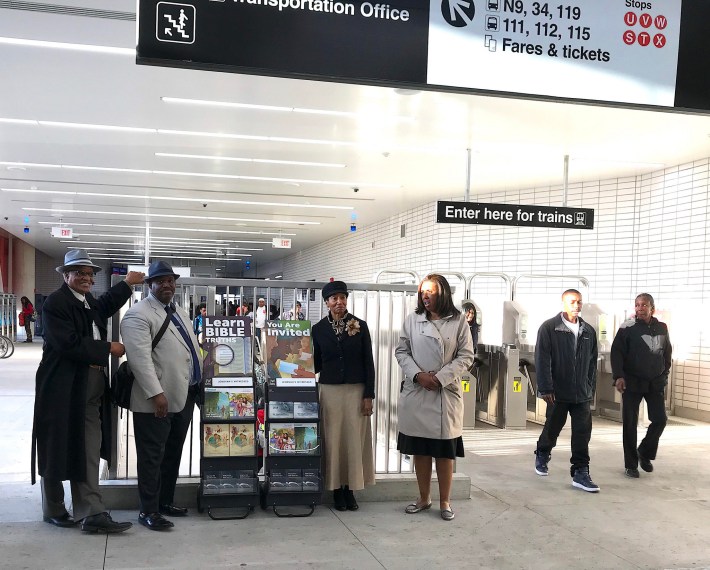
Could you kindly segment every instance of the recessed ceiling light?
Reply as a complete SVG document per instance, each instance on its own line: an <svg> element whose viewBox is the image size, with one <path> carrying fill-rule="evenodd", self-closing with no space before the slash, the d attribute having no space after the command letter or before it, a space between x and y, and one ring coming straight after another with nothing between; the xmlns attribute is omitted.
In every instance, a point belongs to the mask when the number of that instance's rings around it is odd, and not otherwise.
<svg viewBox="0 0 710 570"><path fill-rule="evenodd" d="M166 218L189 219L207 220L224 221L244 221L254 223L291 224L308 225L321 225L321 222L306 221L286 220L254 219L206 216L168 214L144 213L128 212L83 210L69 209L39 208L21 208L26 211L33 211L50 212L60 214L72 213L87 214L96 214L128 216L135 216L149 218Z"/></svg>
<svg viewBox="0 0 710 570"><path fill-rule="evenodd" d="M263 159L239 157L234 157L211 155L197 155L187 154L165 153L156 152L155 156L163 157L182 158L189 158L203 160L226 161L278 164L302 166L324 167L339 168L344 168L346 164L317 162L295 161L283 160Z"/></svg>
<svg viewBox="0 0 710 570"><path fill-rule="evenodd" d="M81 51L119 55L126 55L135 57L136 53L134 48L125 48L105 46L82 44L25 39L5 37L0 37L0 44L16 45L32 47Z"/></svg>
<svg viewBox="0 0 710 570"><path fill-rule="evenodd" d="M296 233L288 233L280 231L270 231L260 230L256 231L240 230L229 230L218 228L195 228L173 227L155 226L151 225L150 230L163 230L193 232L217 233L234 234L261 235L290 236L296 236ZM104 227L117 228L145 230L145 226L113 224L102 224L80 223L68 222L65 224L74 227L80 226L85 227ZM38 224L49 225L56 225L56 221L39 221ZM234 224L237 225L246 225L244 224Z"/></svg>
<svg viewBox="0 0 710 570"><path fill-rule="evenodd" d="M304 208L350 210L355 208L351 206L321 205L314 205L302 203L274 202L258 201L236 200L213 199L209 198L189 198L170 196L151 196L132 194L105 193L89 192L63 191L14 188L0 188L0 191L7 192L33 193L44 194L107 197L126 199L129 198L149 200L187 202L204 204L208 203L223 204L253 205L262 206L297 207Z"/></svg>
<svg viewBox="0 0 710 570"><path fill-rule="evenodd" d="M16 162L10 162L2 161L0 165L9 166L16 166L83 170L149 174L162 175L242 180L270 182L292 182L317 185L334 186L362 186L374 188L399 188L399 185L352 181L343 182L341 181L274 177L237 175L175 171L153 170L134 169L110 167L101 167L74 165ZM321 206L325 208L344 208L341 206Z"/></svg>

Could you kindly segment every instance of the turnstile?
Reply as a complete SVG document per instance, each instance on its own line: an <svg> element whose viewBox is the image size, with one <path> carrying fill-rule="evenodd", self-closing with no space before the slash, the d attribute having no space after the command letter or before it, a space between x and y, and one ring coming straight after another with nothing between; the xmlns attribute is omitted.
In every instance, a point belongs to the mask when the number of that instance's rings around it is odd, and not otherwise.
<svg viewBox="0 0 710 570"><path fill-rule="evenodd" d="M476 407L476 419L506 429L526 429L526 390L523 377L519 369L519 351L513 346L496 347L484 345L479 345L477 356L481 363L478 367Z"/></svg>

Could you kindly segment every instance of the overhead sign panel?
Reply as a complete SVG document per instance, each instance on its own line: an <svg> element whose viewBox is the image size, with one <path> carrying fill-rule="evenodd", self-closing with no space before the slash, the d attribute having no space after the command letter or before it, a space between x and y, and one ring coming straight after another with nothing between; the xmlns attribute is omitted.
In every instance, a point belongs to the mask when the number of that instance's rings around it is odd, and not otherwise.
<svg viewBox="0 0 710 570"><path fill-rule="evenodd" d="M428 71L427 80L429 84L568 98L664 106L674 106L681 9L681 0L628 1L622 0L560 1L498 0L475 1L476 11L467 12L460 6L475 5L473 0L445 0L431 5Z"/></svg>
<svg viewBox="0 0 710 570"><path fill-rule="evenodd" d="M576 0L549 2L534 0L389 0L385 2L354 0L189 0L181 1L139 0L137 63L209 69L280 76L460 91L470 90L644 106L681 107L710 110L710 76L698 67L710 56L710 34L706 33L710 14L710 2L694 0Z"/></svg>
<svg viewBox="0 0 710 570"><path fill-rule="evenodd" d="M593 229L594 223L594 210L585 208L551 207L545 206L468 202L437 201L437 223L448 223L535 227L543 227L577 229Z"/></svg>
<svg viewBox="0 0 710 570"><path fill-rule="evenodd" d="M213 66L217 68L272 75L306 76L332 79L345 78L365 81L426 82L427 48L429 17L429 3L421 0L391 0L387 3L340 0L232 0L221 2L194 0L175 2L140 0L138 8L138 63L160 62L183 67Z"/></svg>

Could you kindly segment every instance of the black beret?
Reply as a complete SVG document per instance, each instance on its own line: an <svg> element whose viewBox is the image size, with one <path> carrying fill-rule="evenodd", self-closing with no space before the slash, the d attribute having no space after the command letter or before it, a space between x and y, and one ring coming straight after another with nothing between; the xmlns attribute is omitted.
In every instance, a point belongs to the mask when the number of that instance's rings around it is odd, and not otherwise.
<svg viewBox="0 0 710 570"><path fill-rule="evenodd" d="M326 284L322 289L322 295L324 300L326 300L331 296L335 294L342 293L348 296L348 291L346 283L342 281L333 281Z"/></svg>

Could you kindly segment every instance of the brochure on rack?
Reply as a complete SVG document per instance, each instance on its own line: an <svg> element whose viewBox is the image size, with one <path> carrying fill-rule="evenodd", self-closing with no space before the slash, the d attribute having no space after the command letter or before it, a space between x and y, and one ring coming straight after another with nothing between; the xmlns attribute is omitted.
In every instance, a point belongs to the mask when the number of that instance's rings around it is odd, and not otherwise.
<svg viewBox="0 0 710 570"><path fill-rule="evenodd" d="M241 317L206 316L204 322L204 347L206 351L204 367L206 377L216 379L223 376L252 376L252 318L248 316Z"/></svg>
<svg viewBox="0 0 710 570"><path fill-rule="evenodd" d="M311 336L311 321L299 321L277 320L267 322L265 331L266 341L265 355L268 380L270 386L280 388L316 387Z"/></svg>

